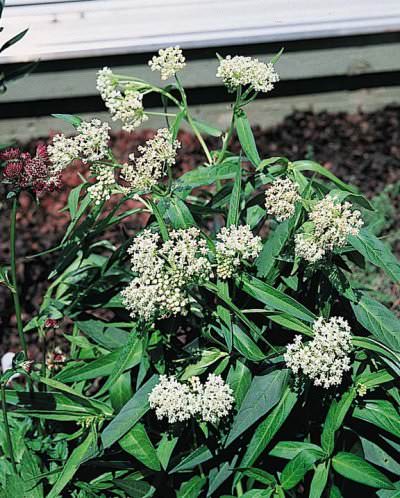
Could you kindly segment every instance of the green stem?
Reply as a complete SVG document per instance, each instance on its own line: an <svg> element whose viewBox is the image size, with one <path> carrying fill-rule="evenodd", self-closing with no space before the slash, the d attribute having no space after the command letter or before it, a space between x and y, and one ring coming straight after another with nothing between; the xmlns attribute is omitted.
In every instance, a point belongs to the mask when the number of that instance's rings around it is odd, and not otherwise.
<svg viewBox="0 0 400 498"><path fill-rule="evenodd" d="M18 473L15 459L14 455L12 442L10 429L8 420L8 416L6 406L6 400L5 385L3 382L1 385L2 412L3 416L5 429L7 444L9 448L11 462L13 469L16 475Z"/></svg>
<svg viewBox="0 0 400 498"><path fill-rule="evenodd" d="M21 345L25 355L25 358L28 359L28 355L27 346L24 333L23 328L21 313L21 307L18 289L17 279L16 258L16 217L18 205L18 201L17 196L13 196L11 216L10 237L11 275L13 288L13 292L12 292L17 323L17 327Z"/></svg>
<svg viewBox="0 0 400 498"><path fill-rule="evenodd" d="M239 479L239 481L236 486L236 488L237 496L239 497L243 495L243 489L241 481Z"/></svg>
<svg viewBox="0 0 400 498"><path fill-rule="evenodd" d="M241 99L241 91L239 87L236 93L236 99L234 105L233 105L231 122L227 133L224 138L222 148L218 156L218 159L216 164L220 164L223 160L225 156L229 143L233 133L234 129L235 114Z"/></svg>
<svg viewBox="0 0 400 498"><path fill-rule="evenodd" d="M148 203L150 206L152 212L156 219L158 223L161 235L164 241L167 241L169 238L168 230L166 226L162 216L157 206L153 200L152 199L148 199Z"/></svg>
<svg viewBox="0 0 400 498"><path fill-rule="evenodd" d="M175 113L157 112L146 111L146 114L150 116L161 116L176 117L176 115Z"/></svg>
<svg viewBox="0 0 400 498"><path fill-rule="evenodd" d="M187 102L186 94L177 75L175 75L176 80L179 91L181 95L185 110L186 118L188 122L195 134L199 142L202 147L207 159L208 163L212 164L213 160L209 150L201 134L195 124L190 113Z"/></svg>

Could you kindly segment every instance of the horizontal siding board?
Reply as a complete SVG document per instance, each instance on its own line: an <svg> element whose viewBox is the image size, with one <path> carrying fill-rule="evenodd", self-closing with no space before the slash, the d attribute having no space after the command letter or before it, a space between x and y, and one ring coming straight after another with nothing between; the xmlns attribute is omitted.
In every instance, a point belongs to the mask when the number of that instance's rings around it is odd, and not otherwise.
<svg viewBox="0 0 400 498"><path fill-rule="evenodd" d="M22 41L12 47L0 57L0 62L8 63L35 59L40 56L41 60L127 53L143 53L162 46L178 43L187 48L233 45L302 39L400 30L400 1L388 0L381 2L374 0L331 0L327 3L320 0L230 0L144 0L140 2L129 0L98 1L49 4L38 6L6 7L3 23L6 37L29 26L31 30Z"/></svg>
<svg viewBox="0 0 400 498"><path fill-rule="evenodd" d="M286 53L277 64L277 69L283 81L311 78L317 78L329 76L342 76L400 71L400 43L393 43L358 47L352 47L291 53ZM49 97L54 98L87 96L98 95L95 87L96 77L96 69L83 69L77 70L32 74L28 77L15 82L1 98L0 102L11 102L40 100ZM221 82L215 75L218 63L216 59L211 59L188 61L189 66L181 74L181 79L187 88L220 86ZM124 66L112 67L116 73L133 75L155 84L160 84L159 73L153 73L147 65L137 65L135 66ZM257 56L261 60L268 61L274 54L269 54L265 56Z"/></svg>

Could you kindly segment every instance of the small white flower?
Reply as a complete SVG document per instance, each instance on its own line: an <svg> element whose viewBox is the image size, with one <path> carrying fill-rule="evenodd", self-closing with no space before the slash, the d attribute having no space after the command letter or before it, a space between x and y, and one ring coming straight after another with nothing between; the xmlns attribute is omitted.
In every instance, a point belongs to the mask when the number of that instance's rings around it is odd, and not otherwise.
<svg viewBox="0 0 400 498"><path fill-rule="evenodd" d="M55 136L51 145L47 147L49 158L52 163L52 174L60 173L64 169L75 159L79 159L86 163L100 160L105 158L108 154L109 134L110 127L107 123L103 123L96 118L89 122L81 122L77 128L78 135L68 138L61 134Z"/></svg>
<svg viewBox="0 0 400 498"><path fill-rule="evenodd" d="M97 168L98 172L96 174L96 182L88 188L88 191L92 200L97 204L99 204L104 201L108 200L111 196L112 191L116 184L113 168L105 166L101 169Z"/></svg>
<svg viewBox="0 0 400 498"><path fill-rule="evenodd" d="M112 72L110 68L105 67L97 73L97 89L99 92L114 121L120 120L123 124L122 128L126 131L132 132L149 118L144 112L143 103L143 95L137 89L134 83L128 83L124 85L122 92L117 79Z"/></svg>
<svg viewBox="0 0 400 498"><path fill-rule="evenodd" d="M314 339L303 345L301 336L296 336L294 342L288 346L284 358L287 365L295 374L301 373L311 379L316 386L321 386L326 389L332 386L337 386L342 383L344 372L350 370L350 357L349 355L352 350L351 335L351 330L347 321L341 317L332 317L327 320L321 317L313 324L314 335Z"/></svg>
<svg viewBox="0 0 400 498"><path fill-rule="evenodd" d="M218 375L213 374L209 374L208 378L204 386L200 391L200 400L199 402L202 421L214 423L218 423L220 419L228 415L232 408L234 400L233 392L229 385Z"/></svg>
<svg viewBox="0 0 400 498"><path fill-rule="evenodd" d="M309 218L314 227L312 232L305 234L301 233L295 235L295 251L298 256L303 258L310 262L314 262L324 257L325 253L333 251L336 247L343 247L346 243L349 235L357 235L363 223L360 211L351 209L352 205L348 202L341 203L334 197L328 195L314 206L310 213Z"/></svg>
<svg viewBox="0 0 400 498"><path fill-rule="evenodd" d="M138 317L146 321L158 318L164 318L171 315L186 314L189 301L187 286L209 278L211 274L211 264L205 256L207 249L205 240L200 237L200 231L195 228L170 231L169 238L166 242L161 242L159 235L146 230L136 238L128 251L131 256L132 272L137 275L125 289L121 292L124 304L134 318Z"/></svg>
<svg viewBox="0 0 400 498"><path fill-rule="evenodd" d="M279 178L273 182L266 192L265 206L268 213L276 218L280 222L292 217L295 211L295 205L301 198L301 197L298 191L297 185L288 178L283 179Z"/></svg>
<svg viewBox="0 0 400 498"><path fill-rule="evenodd" d="M279 77L274 68L273 63L263 63L258 60L250 57L238 56L231 57L229 54L225 59L221 60L217 72L217 77L221 77L229 91L234 91L240 86L251 86L257 92L262 92L266 93L270 91L274 88L274 83L279 82Z"/></svg>
<svg viewBox="0 0 400 498"><path fill-rule="evenodd" d="M132 153L129 157L133 162L123 165L121 173L123 179L130 185L124 189L128 192L137 191L145 191L151 190L164 175L165 167L172 167L175 163L176 153L180 145L179 141L173 139L172 133L166 128L158 130L156 135L152 139L148 140L144 146L139 146L138 149L142 156L135 158Z"/></svg>
<svg viewBox="0 0 400 498"><path fill-rule="evenodd" d="M160 71L162 80L166 80L172 77L179 71L185 67L185 58L179 46L169 47L165 49L160 49L157 56L153 56L151 60L148 63L152 71Z"/></svg>
<svg viewBox="0 0 400 498"><path fill-rule="evenodd" d="M220 419L228 415L232 408L234 401L233 392L229 385L225 383L219 375L209 374L206 384L202 384L198 377L193 377L187 382L179 382L174 375L169 377L161 374L159 382L153 389L149 395L149 401L150 407L156 411L156 415L158 419L166 418L169 423L182 422L188 420L193 417L197 418L204 422L218 423Z"/></svg>
<svg viewBox="0 0 400 498"><path fill-rule="evenodd" d="M260 236L254 236L248 225L237 226L232 225L229 227L223 227L217 235L216 251L217 267L217 274L222 279L230 278L236 273L243 261L251 261L257 257L262 248L262 242Z"/></svg>

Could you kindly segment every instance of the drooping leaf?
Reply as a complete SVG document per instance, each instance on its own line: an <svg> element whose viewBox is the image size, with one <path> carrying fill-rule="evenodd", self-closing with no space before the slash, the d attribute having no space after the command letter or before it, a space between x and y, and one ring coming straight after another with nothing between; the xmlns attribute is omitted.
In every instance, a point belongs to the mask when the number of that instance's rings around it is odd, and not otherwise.
<svg viewBox="0 0 400 498"><path fill-rule="evenodd" d="M155 449L149 437L143 424L137 423L134 427L119 440L120 446L128 453L144 464L144 465L153 470L158 471L161 469L160 463Z"/></svg>
<svg viewBox="0 0 400 498"><path fill-rule="evenodd" d="M394 486L386 476L362 458L351 453L345 452L340 452L334 456L332 460L332 464L335 471L347 478L365 485L380 489L394 489Z"/></svg>
<svg viewBox="0 0 400 498"><path fill-rule="evenodd" d="M389 401L383 400L372 400L366 402L364 406L358 406L354 409L353 414L354 417L372 424L392 434L397 437L400 437L400 417L397 411Z"/></svg>
<svg viewBox="0 0 400 498"><path fill-rule="evenodd" d="M296 486L304 477L307 472L311 469L316 459L314 454L305 450L300 451L291 461L287 463L282 472L280 479L283 489L289 490Z"/></svg>

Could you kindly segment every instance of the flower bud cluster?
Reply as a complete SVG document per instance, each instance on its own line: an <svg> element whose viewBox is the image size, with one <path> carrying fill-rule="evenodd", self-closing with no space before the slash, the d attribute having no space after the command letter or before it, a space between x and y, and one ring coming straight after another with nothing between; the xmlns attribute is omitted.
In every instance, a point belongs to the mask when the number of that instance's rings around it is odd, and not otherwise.
<svg viewBox="0 0 400 498"><path fill-rule="evenodd" d="M216 424L224 417L228 415L234 403L233 391L230 387L219 375L209 374L207 381L203 385L198 377L193 377L187 382L179 382L174 375L169 377L161 374L159 382L153 389L149 396L150 407L156 411L156 415L159 420L165 418L171 423L186 421L194 417L204 422L210 422Z"/></svg>
<svg viewBox="0 0 400 498"><path fill-rule="evenodd" d="M250 261L256 258L262 249L262 242L260 236L254 236L248 225L236 226L232 225L229 227L223 227L217 235L216 249L217 269L218 276L222 279L227 279L232 277L238 270L244 261Z"/></svg>
<svg viewBox="0 0 400 498"><path fill-rule="evenodd" d="M268 214L275 217L277 221L281 222L292 217L295 211L295 205L301 198L300 194L299 194L297 185L288 178L283 179L278 177L269 187L266 192L265 206Z"/></svg>
<svg viewBox="0 0 400 498"><path fill-rule="evenodd" d="M332 317L327 320L321 317L313 324L314 339L305 344L302 343L302 337L298 335L292 344L288 345L284 358L287 365L296 375L301 373L313 381L314 386L321 386L326 389L332 386L337 386L342 383L344 372L350 370L350 357L349 355L352 350L351 335L351 330L347 321L341 317Z"/></svg>
<svg viewBox="0 0 400 498"><path fill-rule="evenodd" d="M161 242L159 235L147 230L143 231L134 241L128 251L131 256L132 271L137 275L122 292L124 304L134 318L138 317L147 321L158 318L164 318L171 315L186 314L189 301L187 287L191 284L208 279L211 275L211 266L206 256L208 252L205 240L200 237L200 231L196 228L189 228L170 232L168 241Z"/></svg>
<svg viewBox="0 0 400 498"><path fill-rule="evenodd" d="M182 52L178 45L174 47L169 47L165 49L160 49L158 52L158 56L153 56L151 60L148 63L152 71L160 71L162 80L166 80L174 76L175 74L186 66L185 59Z"/></svg>
<svg viewBox="0 0 400 498"><path fill-rule="evenodd" d="M34 156L28 153L23 153L17 148L12 148L5 151L0 154L0 160L4 161L4 166L1 172L4 180L15 188L26 189L31 190L37 194L59 190L62 185L61 173L54 171L53 165L49 160L47 148L43 145L39 145Z"/></svg>
<svg viewBox="0 0 400 498"><path fill-rule="evenodd" d="M132 132L149 118L144 112L143 103L143 94L137 90L137 86L133 83L124 84L123 91L120 88L118 80L114 75L110 68L105 67L97 73L97 89L110 113L113 121L120 120L123 124L122 128L126 131Z"/></svg>
<svg viewBox="0 0 400 498"><path fill-rule="evenodd" d="M310 262L315 262L323 258L327 252L331 252L336 248L345 246L348 235L357 235L363 224L360 211L351 209L352 205L348 202L341 203L334 197L327 196L317 203L309 214L309 218L314 230L310 233L300 233L295 235L295 248L296 254Z"/></svg>
<svg viewBox="0 0 400 498"><path fill-rule="evenodd" d="M270 91L274 88L274 83L279 82L279 76L276 72L272 63L264 63L250 57L238 56L231 57L229 54L226 58L221 60L216 75L222 79L229 91L234 91L240 86L250 86L257 92L262 92L266 93Z"/></svg>
<svg viewBox="0 0 400 498"><path fill-rule="evenodd" d="M172 167L175 163L177 149L181 146L178 140L174 140L171 132L166 128L158 130L156 134L152 139L148 140L144 146L139 146L138 149L142 156L137 158L132 154L128 157L134 162L123 165L121 175L128 185L125 189L129 192L134 191L149 191L162 178L166 167Z"/></svg>

